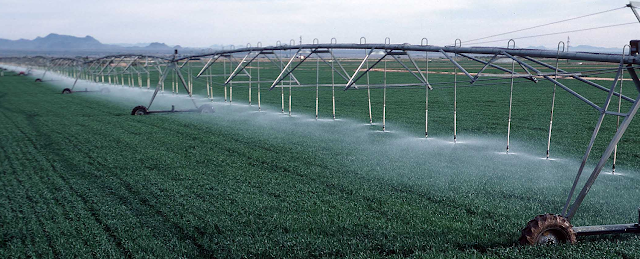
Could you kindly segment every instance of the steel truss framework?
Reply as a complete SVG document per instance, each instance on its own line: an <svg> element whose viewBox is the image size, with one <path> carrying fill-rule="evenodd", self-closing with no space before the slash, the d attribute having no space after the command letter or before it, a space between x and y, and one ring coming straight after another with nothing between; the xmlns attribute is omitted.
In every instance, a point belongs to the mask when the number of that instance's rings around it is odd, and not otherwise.
<svg viewBox="0 0 640 259"><path fill-rule="evenodd" d="M546 80L554 84L554 101L556 86L564 90L596 110L599 114L589 143L562 211L562 216L571 221L639 109L640 91L640 80L636 72L640 57L635 55L570 52L561 51L559 46L557 51L547 50L488 47L461 47L458 41L452 46L430 46L425 38L420 45L400 44L391 44L387 38L384 44L367 44L363 38L359 44L338 44L333 38L331 43L296 44L269 46L260 46L218 51L204 54L180 57L175 53L171 58L139 55L117 55L88 60L72 59L55 59L39 57L16 59L0 59L1 63L11 63L27 66L41 67L79 79L105 83L105 76L110 84L112 75L116 84L125 84L124 76L129 75L129 85L136 85L133 76L137 76L138 87L143 87L142 76L146 74L146 88L150 88L150 70L159 73L159 81L146 109L150 108L159 91L164 91L164 82L170 74L174 74L197 108L198 106L192 96L192 82L198 78L206 78L208 98L213 98L213 78L220 77L225 81L217 85L224 87L225 93L224 100L232 102L233 84L251 87L257 83L259 110L261 84L269 84L269 90L281 87L282 103L282 113L285 111L284 88L289 88L289 114L291 114L291 87L316 87L316 119L318 115L318 87L332 87L333 117L335 119L335 88L340 87L344 90L382 88L385 92L383 113L386 113L386 89L393 87L425 88L425 137L428 137L428 94L435 84L429 82L429 54L442 56L451 63L454 69L454 109L453 113L454 142L456 138L456 98L458 83L458 74L467 78L471 87L479 82L509 80L513 91L514 80L532 81ZM582 74L569 72L558 68L558 60L589 61L616 64L615 77L610 85L603 85L587 79ZM578 184L598 133L606 115L615 116L622 119L615 134L600 157L597 164L577 194ZM631 232L640 232L638 223L621 225L574 227L575 232L579 235ZM603 95L601 100L589 99L560 82L560 78L572 78L590 87L601 90ZM405 83L387 84L386 78L387 64L389 60L398 64L409 75ZM357 50L364 54L356 59L358 66L354 71L346 69L342 60L334 52L344 50ZM637 93L635 98L623 95L615 90L625 70L633 80ZM315 63L316 82L305 82L294 75L303 63ZM385 74L383 84L371 84L369 76L376 68L383 66ZM276 78L261 78L260 69L265 63L280 70ZM630 108L626 111L612 111L607 110L613 98L630 103ZM331 70L331 84L320 84L320 65ZM474 73L462 63L461 58L483 67ZM223 62L224 71L221 75L211 69L215 62ZM505 58L511 60L511 68L500 66L496 61ZM202 67L195 77L191 72L192 63L199 63ZM490 67L501 71L505 74L492 74L482 73ZM369 91L369 120L372 121L370 95ZM253 79L252 68L258 69L257 78ZM553 107L548 135L550 142ZM186 69L189 73L187 80L182 74ZM424 58L425 66L417 65ZM511 119L511 102L510 98L509 123ZM251 92L249 92L249 104L251 104ZM227 100L227 87L229 87L229 97ZM556 64L550 64L549 60L554 60ZM173 88L177 93L177 84ZM383 114L383 130L385 117Z"/></svg>

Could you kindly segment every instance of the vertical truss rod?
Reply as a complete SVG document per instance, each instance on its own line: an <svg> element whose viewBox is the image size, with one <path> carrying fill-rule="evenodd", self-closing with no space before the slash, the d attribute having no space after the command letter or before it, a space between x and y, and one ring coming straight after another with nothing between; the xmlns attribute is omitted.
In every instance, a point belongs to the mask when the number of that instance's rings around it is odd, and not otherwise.
<svg viewBox="0 0 640 259"><path fill-rule="evenodd" d="M550 119L548 137L546 156L546 159L549 159L550 153L550 148L552 129L552 125L554 113L555 105L556 92L557 84L554 84L552 95L552 101L550 115ZM555 72L554 79L557 80L558 68L559 63L559 59L560 58L556 57L556 67ZM563 52L565 47L564 42L563 43L562 41L558 43L557 51L558 55L560 51L560 43L564 44L563 45Z"/></svg>
<svg viewBox="0 0 640 259"><path fill-rule="evenodd" d="M510 139L511 127L512 113L513 93L514 77L514 73L512 73L510 79L510 91L509 100L508 121L508 127L507 138L506 153L510 152L509 151ZM515 71L515 62L516 61L512 60L512 71L516 72ZM515 42L514 45L515 47Z"/></svg>
<svg viewBox="0 0 640 259"><path fill-rule="evenodd" d="M318 94L320 83L320 59L319 57L316 57L316 122L318 119ZM317 56L317 54L315 55ZM309 56L311 56L310 54Z"/></svg>
<svg viewBox="0 0 640 259"><path fill-rule="evenodd" d="M428 110L429 90L432 89L430 85L430 84L428 84L425 88L425 134L425 138L428 138ZM425 59L426 67L425 71L427 84L428 83L429 83L428 78L429 74L429 65L428 52L425 52Z"/></svg>
<svg viewBox="0 0 640 259"><path fill-rule="evenodd" d="M614 150L613 156L612 173L613 174L615 173L617 157L617 152L618 146L616 143ZM623 83L624 79L624 73L622 73L621 76L620 80L620 84L619 93L622 94ZM621 111L621 102L622 100L619 96L618 100L618 104L617 111L619 114ZM620 116L617 116L617 122L616 129L618 129L620 124Z"/></svg>
<svg viewBox="0 0 640 259"><path fill-rule="evenodd" d="M335 66L335 62L331 62L332 74L331 72L332 82L332 112L333 120L337 119L336 118L335 105L335 71L336 73ZM333 52L332 54L333 49L329 49L329 53L330 51L332 58L333 56Z"/></svg>
<svg viewBox="0 0 640 259"><path fill-rule="evenodd" d="M382 129L383 133L386 129L386 104L387 80L387 61L385 58L384 63L384 78L383 97L383 112Z"/></svg>

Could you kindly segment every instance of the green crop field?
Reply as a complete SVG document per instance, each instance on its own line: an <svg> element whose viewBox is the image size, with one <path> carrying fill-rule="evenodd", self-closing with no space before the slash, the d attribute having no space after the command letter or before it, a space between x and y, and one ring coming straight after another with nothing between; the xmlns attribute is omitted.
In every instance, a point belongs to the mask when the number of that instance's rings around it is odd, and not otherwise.
<svg viewBox="0 0 640 259"><path fill-rule="evenodd" d="M428 74L435 89L429 92L429 139L424 138L425 89L387 89L386 132L381 131L383 89L371 89L373 125L369 125L366 88L343 91L344 81L336 80L336 121L332 120L331 87L319 88L319 121L315 120L315 87L292 88L292 117L287 116L289 89L285 87L285 114L281 114L281 88L268 91L269 83L261 83L262 112L257 111L257 83L252 83L252 106L248 105L249 92L246 84L233 84L233 104L223 102L223 87L214 87L213 102L207 99L204 78L193 81L198 104L211 102L217 111L213 114L188 113L129 116L133 106L147 105L152 92L130 87L111 86L109 94L89 93L59 94L62 88L70 86L69 80L35 83L32 78L6 73L0 83L0 257L169 257L211 257L306 258L310 257L515 258L640 258L640 239L635 235L616 235L580 238L577 244L533 247L516 245L522 227L539 213L560 213L597 118L598 112L558 88L550 160L544 160L553 84L543 80L536 84L520 79L515 83L510 154L505 155L509 90L508 80L470 88L464 75L458 74L458 143L453 144L453 76L449 74ZM620 143L616 175L602 173L571 223L577 226L636 222L640 179L640 128L635 120ZM614 116L606 118L585 172L589 173L616 129ZM152 109L193 108L182 88L175 98L167 85ZM606 93L569 79L560 81L601 105ZM316 84L315 61L301 66L295 76L309 84ZM429 71L453 72L452 64L434 60ZM408 73L388 72L388 83L407 82ZM261 73L265 80L276 78L278 71L275 67L263 67ZM331 70L325 65L319 80L321 84L331 84ZM624 81L624 92L635 99L633 83ZM383 82L382 71L371 75L372 84ZM358 63L345 61L345 68L353 73ZM95 88L95 84L82 82L77 89ZM566 63L567 70L578 71L585 68ZM617 110L617 98L608 109ZM608 88L612 81L597 81ZM388 68L399 69L391 61ZM611 171L610 161L603 171Z"/></svg>

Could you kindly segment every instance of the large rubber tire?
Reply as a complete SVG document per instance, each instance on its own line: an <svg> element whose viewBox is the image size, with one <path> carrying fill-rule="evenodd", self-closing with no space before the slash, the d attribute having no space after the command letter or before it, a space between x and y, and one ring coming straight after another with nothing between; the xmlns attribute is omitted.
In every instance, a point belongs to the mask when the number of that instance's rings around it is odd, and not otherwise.
<svg viewBox="0 0 640 259"><path fill-rule="evenodd" d="M208 104L203 104L197 109L201 112L199 113L214 113L215 111L212 105Z"/></svg>
<svg viewBox="0 0 640 259"><path fill-rule="evenodd" d="M110 90L107 88L103 88L99 91L102 93L110 93Z"/></svg>
<svg viewBox="0 0 640 259"><path fill-rule="evenodd" d="M62 94L71 94L72 93L71 89L67 88L65 88L64 90L63 88Z"/></svg>
<svg viewBox="0 0 640 259"><path fill-rule="evenodd" d="M148 115L149 113L146 107L144 106L137 106L132 110L131 115Z"/></svg>
<svg viewBox="0 0 640 259"><path fill-rule="evenodd" d="M34 82L42 82L42 79L38 78L34 80L36 81Z"/></svg>
<svg viewBox="0 0 640 259"><path fill-rule="evenodd" d="M573 227L567 219L560 215L552 214L548 214L538 215L532 220L528 222L526 227L522 231L519 241L521 245L544 245L564 243L568 243L572 244L576 243L576 234Z"/></svg>

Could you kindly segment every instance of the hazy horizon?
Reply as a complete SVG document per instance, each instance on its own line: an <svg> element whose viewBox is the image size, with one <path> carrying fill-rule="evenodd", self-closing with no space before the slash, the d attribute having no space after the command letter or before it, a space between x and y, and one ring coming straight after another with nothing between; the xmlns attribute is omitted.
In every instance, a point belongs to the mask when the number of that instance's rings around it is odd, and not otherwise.
<svg viewBox="0 0 640 259"><path fill-rule="evenodd" d="M193 1L182 3L167 0L130 2L119 0L104 2L62 0L49 2L30 0L0 0L0 5L4 7L0 12L0 38L13 40L43 37L51 33L82 37L89 35L106 44L133 44L159 42L174 46L206 48L213 45L255 45L259 41L264 45L274 45L278 40L287 45L292 40L298 43L302 36L302 43L311 43L315 37L321 42L329 42L334 36L340 44L358 42L363 35L369 43L382 43L386 37L390 37L392 43L405 43L420 44L422 37L427 37L431 45L451 45L457 37L467 46L487 41L503 40L479 46L506 46L507 39L628 23L637 23L609 28L516 40L518 46L536 46L555 47L558 41L566 41L570 35L572 46L583 45L621 48L632 39L640 39L640 25L630 9L626 8L543 27L467 43L467 41L506 32L623 7L628 1L607 1L601 0L586 4L580 1L557 2L548 0L536 1L493 0L480 3L468 0L436 1L348 1L243 0L235 1Z"/></svg>

